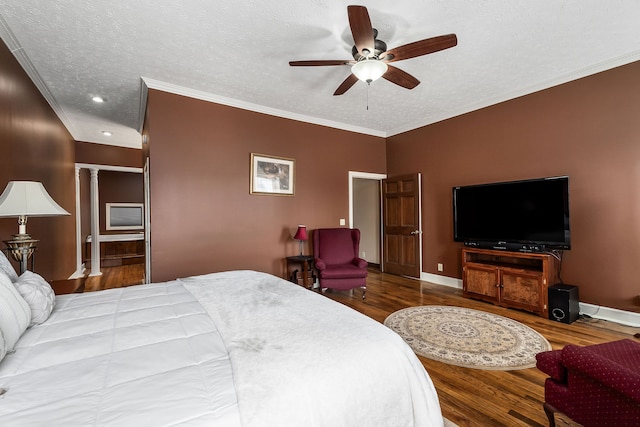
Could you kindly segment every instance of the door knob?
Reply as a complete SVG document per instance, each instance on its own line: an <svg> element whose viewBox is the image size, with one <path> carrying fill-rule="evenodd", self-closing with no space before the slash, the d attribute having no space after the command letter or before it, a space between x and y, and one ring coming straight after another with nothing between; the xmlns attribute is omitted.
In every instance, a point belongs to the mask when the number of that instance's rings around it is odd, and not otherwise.
<svg viewBox="0 0 640 427"><path fill-rule="evenodd" d="M418 230L413 230L415 231L411 231L410 234L412 235L416 235L422 233Z"/></svg>

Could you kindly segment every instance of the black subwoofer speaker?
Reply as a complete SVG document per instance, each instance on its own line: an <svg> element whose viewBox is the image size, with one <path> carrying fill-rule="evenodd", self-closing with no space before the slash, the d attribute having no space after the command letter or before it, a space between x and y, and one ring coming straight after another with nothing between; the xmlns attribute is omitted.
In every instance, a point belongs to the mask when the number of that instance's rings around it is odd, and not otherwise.
<svg viewBox="0 0 640 427"><path fill-rule="evenodd" d="M549 319L569 324L578 319L579 315L579 306L578 287L573 285L557 284L548 288Z"/></svg>

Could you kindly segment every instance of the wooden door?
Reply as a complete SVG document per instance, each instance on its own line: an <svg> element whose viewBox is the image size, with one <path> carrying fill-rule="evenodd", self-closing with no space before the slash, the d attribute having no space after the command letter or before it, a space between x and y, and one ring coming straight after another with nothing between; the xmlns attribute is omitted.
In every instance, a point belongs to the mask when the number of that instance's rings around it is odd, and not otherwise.
<svg viewBox="0 0 640 427"><path fill-rule="evenodd" d="M383 271L393 274L419 278L421 271L421 253L420 200L421 196L420 181L420 174L414 174L383 179Z"/></svg>

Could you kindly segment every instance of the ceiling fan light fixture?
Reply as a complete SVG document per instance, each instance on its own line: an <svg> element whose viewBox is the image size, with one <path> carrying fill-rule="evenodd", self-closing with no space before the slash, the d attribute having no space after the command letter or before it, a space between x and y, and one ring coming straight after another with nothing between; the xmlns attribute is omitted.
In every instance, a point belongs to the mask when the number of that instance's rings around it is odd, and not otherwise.
<svg viewBox="0 0 640 427"><path fill-rule="evenodd" d="M384 75L388 69L388 67L386 63L379 60L371 59L366 59L361 61L360 61L353 65L351 70L354 75L360 80L365 82L370 83L378 79Z"/></svg>

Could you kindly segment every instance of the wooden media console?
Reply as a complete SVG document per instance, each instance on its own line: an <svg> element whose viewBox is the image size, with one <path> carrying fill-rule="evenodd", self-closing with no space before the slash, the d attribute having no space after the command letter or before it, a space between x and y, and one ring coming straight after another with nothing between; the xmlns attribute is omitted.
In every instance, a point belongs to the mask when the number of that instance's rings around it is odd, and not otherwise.
<svg viewBox="0 0 640 427"><path fill-rule="evenodd" d="M554 284L557 278L558 270L558 261L553 255L546 253L511 252L496 250L468 248L463 248L462 253L463 283L463 296L488 301L501 306L520 309L530 311L544 317L548 317L548 287Z"/></svg>

